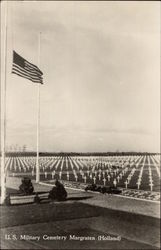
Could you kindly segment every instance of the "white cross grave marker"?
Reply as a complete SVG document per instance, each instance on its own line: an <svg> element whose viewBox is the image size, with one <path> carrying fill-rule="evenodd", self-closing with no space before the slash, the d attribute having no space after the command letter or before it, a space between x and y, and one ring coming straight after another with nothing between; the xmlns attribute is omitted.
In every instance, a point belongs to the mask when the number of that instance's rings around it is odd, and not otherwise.
<svg viewBox="0 0 161 250"><path fill-rule="evenodd" d="M115 188L117 184L117 183L116 179L115 178L113 182L114 186Z"/></svg>
<svg viewBox="0 0 161 250"><path fill-rule="evenodd" d="M154 185L152 181L149 183L150 189L152 191L153 191L153 187Z"/></svg>
<svg viewBox="0 0 161 250"><path fill-rule="evenodd" d="M78 176L76 174L75 177L76 183L78 179Z"/></svg>
<svg viewBox="0 0 161 250"><path fill-rule="evenodd" d="M62 176L62 172L60 170L59 175L60 180Z"/></svg>
<svg viewBox="0 0 161 250"><path fill-rule="evenodd" d="M126 179L125 184L126 190L127 188L128 183Z"/></svg>
<svg viewBox="0 0 161 250"><path fill-rule="evenodd" d="M52 180L54 178L55 174L54 170L52 173Z"/></svg>
<svg viewBox="0 0 161 250"><path fill-rule="evenodd" d="M104 187L106 184L106 178L103 179Z"/></svg>

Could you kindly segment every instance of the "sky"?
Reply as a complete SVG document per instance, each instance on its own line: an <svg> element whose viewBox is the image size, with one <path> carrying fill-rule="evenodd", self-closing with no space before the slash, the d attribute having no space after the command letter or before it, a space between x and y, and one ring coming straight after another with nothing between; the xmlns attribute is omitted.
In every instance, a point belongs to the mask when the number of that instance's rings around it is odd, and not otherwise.
<svg viewBox="0 0 161 250"><path fill-rule="evenodd" d="M7 20L7 45L6 101L6 146L16 145L21 146L25 144L28 150L36 150L37 96L39 85L11 73L12 63L12 53L13 49L28 61L39 66L43 73L44 84L40 86L40 151L63 152L61 151L88 152L129 151L160 152L160 15L160 2L118 1L119 2L101 1L12 1L8 3ZM1 73L4 80L5 34L4 24L6 3L2 2L2 34L1 39L2 45L1 54L2 62Z"/></svg>

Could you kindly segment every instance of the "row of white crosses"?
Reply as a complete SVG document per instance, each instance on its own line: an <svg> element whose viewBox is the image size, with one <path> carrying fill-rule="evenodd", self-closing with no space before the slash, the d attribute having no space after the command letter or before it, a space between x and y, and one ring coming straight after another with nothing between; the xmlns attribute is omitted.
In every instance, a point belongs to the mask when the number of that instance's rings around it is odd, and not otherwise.
<svg viewBox="0 0 161 250"><path fill-rule="evenodd" d="M36 161L35 157L34 157L30 158L30 159L29 163L31 168L31 173L33 177L34 175L34 170L36 166Z"/></svg>
<svg viewBox="0 0 161 250"><path fill-rule="evenodd" d="M31 157L27 159L27 164L30 166L31 170L32 176L34 176L34 170L36 165L36 161L35 157Z"/></svg>
<svg viewBox="0 0 161 250"><path fill-rule="evenodd" d="M66 161L66 167L68 170L67 164L68 166L68 161ZM76 164L77 170L79 170L79 168L78 164ZM61 171L62 171L63 162L62 160L62 164L60 168L61 168ZM71 163L72 171L73 169L73 164ZM60 164L58 162L56 168L57 170L57 166ZM61 176L61 172L60 173ZM67 175L69 176L69 174ZM68 177L68 178L69 178L70 177ZM77 180L77 177L76 178Z"/></svg>
<svg viewBox="0 0 161 250"><path fill-rule="evenodd" d="M24 159L22 159L22 160L25 165L27 170L29 171L31 169L31 165L32 163L33 168L32 166L33 169L34 165L33 161L31 162L30 159L26 158Z"/></svg>
<svg viewBox="0 0 161 250"><path fill-rule="evenodd" d="M67 165L69 163L65 160L63 159L65 158L58 158L60 159L56 159L56 160L52 166L52 169L54 166L54 169L51 173L52 179L54 179L56 173L56 169L57 170L60 163L61 161L60 169L58 175L59 175L59 179L63 178L62 177L63 167L64 161L65 161ZM69 173L67 170L67 175L68 177L67 178L69 179ZM45 176L46 174L45 178L47 178L47 172L45 172ZM68 170L68 167L67 168Z"/></svg>
<svg viewBox="0 0 161 250"><path fill-rule="evenodd" d="M152 175L152 173L150 161L150 156L148 156L148 163L149 177L149 182L150 190L153 191L153 187L154 185ZM153 163L154 165L154 162Z"/></svg>
<svg viewBox="0 0 161 250"><path fill-rule="evenodd" d="M15 172L17 170L17 166L13 163L15 162L14 156L10 162L10 169L12 172L12 164ZM15 173L13 171L12 176L15 176Z"/></svg>
<svg viewBox="0 0 161 250"><path fill-rule="evenodd" d="M50 166L50 162L52 166L52 163L56 161L57 158L53 157L39 157L39 164L42 166L46 165L45 166L47 165L45 164L49 164Z"/></svg>
<svg viewBox="0 0 161 250"><path fill-rule="evenodd" d="M75 161L74 163L77 169L77 172L78 170L81 176L83 180L84 179L85 184L87 179L87 178L84 172L82 171L81 166L82 165L77 164L79 163ZM75 181L78 181L78 176L74 168L74 166L72 161L70 158L70 163L72 168L74 177L75 177Z"/></svg>
<svg viewBox="0 0 161 250"><path fill-rule="evenodd" d="M151 155L151 158L154 159L157 164L161 163L161 159L160 155Z"/></svg>
<svg viewBox="0 0 161 250"><path fill-rule="evenodd" d="M84 162L78 161L79 162L74 162L78 168L79 166L80 168L80 172L79 170L81 177L82 175L82 178L84 181L85 184L87 180L87 177L88 176L89 178L89 173L90 173L89 169L89 165L85 165ZM84 171L81 169L86 169L86 166L88 170ZM85 171L86 173L85 175ZM86 177L86 174L87 174L87 175Z"/></svg>
<svg viewBox="0 0 161 250"><path fill-rule="evenodd" d="M121 175L117 176L117 181L116 180L115 178L113 181L114 186L116 186L118 181L119 183L119 181L122 177L128 170L128 169L126 166L123 170L123 171L124 172L119 174ZM91 175L88 169L87 171L87 175L91 178L89 179L93 179L93 182L96 183L96 177L97 171L93 170L96 168L94 168L92 169L95 174L94 178L93 176L92 178L92 173ZM78 180L78 177L75 170L74 169L72 161L70 161L74 176L76 181ZM83 169L80 169L80 173L82 177L84 180L85 183L87 178L82 170ZM100 181L101 177L101 171L103 176L104 177L105 172L100 169L99 168L98 174L99 172L98 177ZM135 167L131 172L129 176L129 178L130 176L129 181L133 175L135 171ZM77 168L78 171L79 167L76 161L74 161L75 164ZM106 182L106 178L103 178L104 186ZM115 174L120 170L116 169L114 174ZM69 181L69 173L67 173L67 178ZM110 177L108 174L108 181L110 181ZM80 164L81 164L79 160L78 162Z"/></svg>
<svg viewBox="0 0 161 250"><path fill-rule="evenodd" d="M75 181L78 181L78 176L74 168L73 162L72 161L70 157L69 160L71 167L72 170L75 178ZM70 179L69 174L68 172L67 179L69 182L69 177ZM77 170L79 169L78 167Z"/></svg>
<svg viewBox="0 0 161 250"><path fill-rule="evenodd" d="M24 167L21 161L18 157L15 157L16 171L18 169L19 172L23 171L22 170L23 168L24 172L26 168ZM22 167L21 168L21 166L22 166Z"/></svg>
<svg viewBox="0 0 161 250"><path fill-rule="evenodd" d="M96 181L97 175L98 172L98 177L100 181L101 179L101 171L102 173L104 178L105 173L100 169L98 171L96 170L96 166L89 166L91 167L91 171L90 172L89 167L88 165L88 170L86 171L87 175L91 180L92 178L95 185ZM84 176L84 182L86 183L87 178L88 177ZM93 173L94 175L95 176L92 175Z"/></svg>
<svg viewBox="0 0 161 250"><path fill-rule="evenodd" d="M132 168L131 172L129 174L125 183L126 189L127 187L127 185L129 185L132 177L133 177L134 174L136 170L135 168Z"/></svg>
<svg viewBox="0 0 161 250"><path fill-rule="evenodd" d="M150 190L153 191L153 186L154 186L152 177L152 173L150 165L150 160L148 156L148 163L149 177L149 182Z"/></svg>
<svg viewBox="0 0 161 250"><path fill-rule="evenodd" d="M60 181L62 178L63 166L65 160L66 163L66 167L67 165L66 170L67 168L66 175L68 182L70 177L69 176L68 165L68 161L63 159L64 158L60 159L59 159L55 167L56 171L61 160L60 170L58 174L59 176ZM54 169L52 172L52 180L54 178L56 173Z"/></svg>
<svg viewBox="0 0 161 250"><path fill-rule="evenodd" d="M78 180L78 176L74 168L73 173L74 176L75 178L76 183Z"/></svg>
<svg viewBox="0 0 161 250"><path fill-rule="evenodd" d="M70 169L69 168L68 161L67 157L65 161L66 165L64 166L66 166L66 170Z"/></svg>
<svg viewBox="0 0 161 250"><path fill-rule="evenodd" d="M12 171L12 167L14 160L14 158L12 156L10 159L10 165L9 170Z"/></svg>
<svg viewBox="0 0 161 250"><path fill-rule="evenodd" d="M50 158L46 159L46 162L42 161L43 160L39 161L39 165L43 172L46 172L49 167L51 172L52 168L54 168L55 163L56 165L57 160L54 159L56 158Z"/></svg>
<svg viewBox="0 0 161 250"><path fill-rule="evenodd" d="M16 158L14 157L13 161L14 171L17 171L17 167Z"/></svg>
<svg viewBox="0 0 161 250"><path fill-rule="evenodd" d="M5 160L5 168L8 169L9 168L10 164L12 158L10 157L6 157Z"/></svg>
<svg viewBox="0 0 161 250"><path fill-rule="evenodd" d="M15 160L15 156L13 159L13 163L14 171L18 171L17 170L17 166ZM15 174L15 173L13 171L12 175L14 178Z"/></svg>
<svg viewBox="0 0 161 250"><path fill-rule="evenodd" d="M72 171L74 169L74 165L76 166L77 171L78 171L82 168L84 167L77 161L74 161L74 164L73 166L73 161L70 157L69 160L69 161L71 165Z"/></svg>
<svg viewBox="0 0 161 250"><path fill-rule="evenodd" d="M83 162L79 161L78 162L74 162L75 166L76 164L77 169L80 169L79 172L81 176L84 181L85 184L87 181L87 177L91 179L93 179L94 183L96 182L96 177L94 177L96 176L92 177L92 174L90 174L89 167L88 165L87 168L88 170L85 171L81 170L85 168L85 164ZM74 174L75 176L75 173Z"/></svg>
<svg viewBox="0 0 161 250"><path fill-rule="evenodd" d="M137 188L140 189L140 186L142 181L143 171L145 163L145 155L143 158L143 163L140 169L140 171L137 182L136 185L137 183Z"/></svg>
<svg viewBox="0 0 161 250"><path fill-rule="evenodd" d="M5 166L5 170L8 176L9 172L8 169L9 171L9 166L11 171L12 165L10 165L11 163L11 158L8 158L7 156Z"/></svg>
<svg viewBox="0 0 161 250"><path fill-rule="evenodd" d="M98 171L96 171L96 166L98 165L95 166L89 170L89 168L91 164L91 162L86 164L82 161L82 163L80 159L74 161L74 167L72 162L71 160L71 166L76 181L78 180L78 176L74 168L75 165L77 169L84 180L85 184L86 182L88 177L92 179L94 183L96 183L97 177L98 174L98 179L103 181L104 185L105 185L108 180L109 182L111 177L115 177L113 181L113 183L116 187L117 184L124 175L128 170L128 168L125 163L127 161L128 163L129 159L130 158L122 159L122 163L124 160L124 164L122 164L122 172L119 173L119 169L118 168L113 171L111 168L112 164L108 161L109 159L108 157L103 164L104 164L102 168L103 169L98 169ZM41 164L40 162L42 169L44 164L47 166L43 169L44 171L45 178L47 178L47 172L45 171L49 166L51 170L52 168L57 169L60 163L61 158L41 158ZM22 165L23 169L26 169L25 165L26 166L31 167L32 171L32 175L34 175L35 159L35 157L30 157L32 158L27 157L27 159L23 160L12 159L12 161L17 161L17 164L20 169L20 165ZM60 167L59 178L61 179L62 175L63 165L64 161L66 162L65 167L66 165L66 169L68 169L68 160L66 160L62 159ZM135 171L132 168L131 172L128 177L128 181L128 185ZM86 171L87 175L83 171L84 167L83 165L81 169L81 164L86 166L88 170ZM140 172L139 179L141 180L142 176L143 168ZM52 178L54 178L55 174L55 170L50 174L52 174ZM121 160L121 157L120 160L115 161L116 164L120 164ZM69 172L67 172L67 180L71 179L69 178ZM138 187L139 189L141 183L142 182L138 183ZM94 176L92 175L91 170L93 170ZM106 179L105 177L105 173L108 174ZM17 167L15 163L14 166L17 170ZM106 166L107 167L109 168L105 170ZM145 164L145 159L144 162ZM11 160L10 163L11 165Z"/></svg>
<svg viewBox="0 0 161 250"><path fill-rule="evenodd" d="M19 159L21 165L24 172L26 173L27 169L25 164L23 160L21 159Z"/></svg>
<svg viewBox="0 0 161 250"><path fill-rule="evenodd" d="M58 170L57 169L61 161L61 158L55 158L57 159L53 158L51 161L51 163L49 163L47 167L45 169L46 172L48 168L50 168L50 172L51 171L54 169Z"/></svg>
<svg viewBox="0 0 161 250"><path fill-rule="evenodd" d="M41 168L44 173L48 167L51 166L53 162L51 161L53 160L47 159L46 162L42 161L41 159L41 162L39 158L39 164L40 170Z"/></svg>
<svg viewBox="0 0 161 250"><path fill-rule="evenodd" d="M129 159L128 160L127 162L129 163L126 163L122 166L125 166L121 173L118 177L121 177L119 178L118 178L118 182L119 182L121 178L122 180L122 178L129 170L128 164L130 164L130 168L132 168L128 176L127 177L127 178L124 184L125 184L125 188L127 188L130 183L130 182L132 178L135 173L136 169L135 170L135 165L138 159L138 156L136 159L136 157L132 159L127 158Z"/></svg>
<svg viewBox="0 0 161 250"><path fill-rule="evenodd" d="M55 176L55 170L53 170L51 174L52 178L53 180Z"/></svg>
<svg viewBox="0 0 161 250"><path fill-rule="evenodd" d="M103 182L105 186L107 179L105 177L105 171L104 171L101 169L100 168L97 172L95 169L95 167L94 165L91 171L92 172L87 171L87 175L91 178L89 179L93 179L94 185L96 182L97 173L98 173L98 177L100 181L102 176L103 178ZM106 170L107 174L110 172L110 173L113 177L113 173L111 168L110 167L111 164L108 162L109 169ZM119 172L119 169L118 168L114 170L114 175ZM114 186L116 186L117 182L115 178L113 182ZM108 175L108 181L110 181L110 175ZM94 175L96 176L92 177L92 173L96 174ZM120 179L119 175L118 177L118 181ZM104 164L105 167L108 164ZM125 173L127 170L126 168ZM122 179L122 174L121 177Z"/></svg>
<svg viewBox="0 0 161 250"><path fill-rule="evenodd" d="M10 159L12 160L9 162L8 161L7 168L8 169L12 170L12 163L13 165L14 171L18 171L17 170L20 172L21 172L23 168L24 172L26 169L23 165L21 168L22 163L21 165L21 161L18 157L14 157ZM13 171L12 175L15 176L14 172ZM9 167L8 163L9 164L10 162L10 169Z"/></svg>
<svg viewBox="0 0 161 250"><path fill-rule="evenodd" d="M111 161L113 163L114 163L116 159L115 158L107 157L105 158L100 158L99 160L99 158L94 162L96 166L96 168L100 167L100 165L102 169L103 169L109 165Z"/></svg>
<svg viewBox="0 0 161 250"><path fill-rule="evenodd" d="M154 157L159 165L161 164L161 155L159 154Z"/></svg>
<svg viewBox="0 0 161 250"><path fill-rule="evenodd" d="M57 158L56 160L53 156L53 158L49 159L49 161L46 161L48 162L44 164L44 161L42 164L43 168L43 172L46 172L49 167L50 171L52 171L52 170L56 164L57 160Z"/></svg>
<svg viewBox="0 0 161 250"><path fill-rule="evenodd" d="M26 174L27 169L26 165L23 160L24 159L19 158L19 162L22 167L22 169Z"/></svg>
<svg viewBox="0 0 161 250"><path fill-rule="evenodd" d="M70 176L68 171L67 170L66 176L68 181L69 181Z"/></svg>
<svg viewBox="0 0 161 250"><path fill-rule="evenodd" d="M50 168L50 172L56 163L57 161L57 159L53 157L48 157L42 158L43 157L39 158L39 164L40 170L41 168L44 173L44 176L46 180L48 175L47 169ZM33 170L32 173L33 174L34 174ZM53 173L52 171L52 175L53 177Z"/></svg>
<svg viewBox="0 0 161 250"><path fill-rule="evenodd" d="M157 172L159 179L160 177L160 172L159 167L160 169L160 164L158 163L157 162L155 158L153 157L151 157L152 160Z"/></svg>
<svg viewBox="0 0 161 250"><path fill-rule="evenodd" d="M134 158L132 163L131 159L130 161L128 160L130 162L129 165L130 163L130 168L132 168L131 171L128 176L125 182L125 187L127 188L130 183L131 180L136 170L135 168L135 164L138 159ZM129 170L128 167L125 167L124 171L122 171L122 175L120 176L121 178L122 180L122 178L127 172ZM127 165L128 164L124 165L127 166Z"/></svg>
<svg viewBox="0 0 161 250"><path fill-rule="evenodd" d="M57 170L60 163L60 160L62 159L58 159L58 160L54 168L56 169L54 170Z"/></svg>
<svg viewBox="0 0 161 250"><path fill-rule="evenodd" d="M14 171L18 171L17 170L17 167L15 159L15 158L15 157L11 159L13 159L11 164L13 164ZM14 178L15 174L15 173L13 171L12 175Z"/></svg>
<svg viewBox="0 0 161 250"><path fill-rule="evenodd" d="M54 162L53 167L54 167L54 170L51 172L51 175L53 180L55 178L56 170L57 170L58 166L60 164L61 158L58 159ZM62 176L62 171L59 172L59 177L61 179L61 176ZM47 178L47 175L44 177ZM61 163L61 164L63 164ZM55 163L56 163L56 164ZM55 166L54 165L55 165ZM46 172L47 173L47 172Z"/></svg>
<svg viewBox="0 0 161 250"><path fill-rule="evenodd" d="M79 160L75 159L74 160L74 166L75 164L78 172L79 169L80 174L84 180L85 183L87 179L87 177L88 175L92 180L92 175L90 173L89 169L89 165L85 165L83 161L82 163L79 158ZM76 181L78 179L75 170L74 173L73 173L75 177ZM82 171L82 168L83 170L86 166L88 170L86 171ZM101 173L100 175L101 170L100 169L99 176L99 180L101 177ZM96 180L95 175L94 177L94 183ZM86 177L85 173L83 172L87 172L87 175ZM73 170L73 165L71 162L71 164ZM96 176L96 171L95 174ZM87 162L87 159L86 160ZM94 169L93 170L94 172Z"/></svg>
<svg viewBox="0 0 161 250"><path fill-rule="evenodd" d="M25 173L30 170L30 166L26 164L25 160L23 159L25 158L20 158L22 159L18 159L20 160L20 165L21 163L22 168Z"/></svg>
<svg viewBox="0 0 161 250"><path fill-rule="evenodd" d="M14 171L15 171L19 170L19 172L21 168L19 166L17 161L17 157L14 157L13 162L14 167Z"/></svg>
<svg viewBox="0 0 161 250"><path fill-rule="evenodd" d="M155 158L158 163L160 163L161 162L161 158L160 154L157 154L156 156L155 154Z"/></svg>
<svg viewBox="0 0 161 250"><path fill-rule="evenodd" d="M78 171L81 175L82 172L79 166L77 160L76 162L75 160L73 165L73 161L70 157L69 160L73 173L76 183L78 180ZM76 167L76 171L74 167L74 165Z"/></svg>
<svg viewBox="0 0 161 250"><path fill-rule="evenodd" d="M26 158L19 157L15 157L13 158L9 158L11 159L10 166L10 171L12 167L12 163L16 172L17 171L17 167L21 173L22 168L26 173L26 169L31 169L32 177L34 174L34 169L36 164L35 159L35 157L24 157ZM39 158L40 169L41 168L43 169L43 173L45 170L45 178L47 178L47 174L46 170L50 165L50 169L52 164L53 166L53 158L49 157L51 158L45 158L45 159L41 157L42 158ZM45 167L43 166L45 163Z"/></svg>
<svg viewBox="0 0 161 250"><path fill-rule="evenodd" d="M128 168L126 163L125 162L122 166L122 168L120 172L119 173L119 169L117 169L117 172L115 169L115 177L113 181L113 184L116 188L117 184L118 183L119 183L123 176L128 172ZM117 173L117 177L116 175Z"/></svg>
<svg viewBox="0 0 161 250"><path fill-rule="evenodd" d="M106 181L105 174L105 170L99 169L97 170L99 171L96 170L98 165L94 165L96 166L93 166L91 172L87 171L87 173L91 180L92 178L95 185L96 181L97 175L98 172L98 179L100 180L102 179L105 186L107 179ZM110 165L109 161L107 165L106 163L108 162L104 163L104 161L102 164L104 169L108 164L109 168L109 169L106 170L107 174L110 172L113 177L113 173L110 167L111 163ZM110 181L110 175L108 175L108 181ZM116 172L120 171L117 169L114 174L116 175ZM114 185L116 185L116 180L114 180ZM94 177L92 177L92 172L94 175Z"/></svg>
<svg viewBox="0 0 161 250"><path fill-rule="evenodd" d="M22 157L20 161L24 163L23 165L22 163L23 167L25 163L26 166L33 168L33 167L35 164L35 159L34 157L30 157L29 159L29 157L25 157L24 160ZM39 160L41 160L40 162L40 166L41 168L43 164L44 166L44 162L46 166L43 170L45 170L45 168L47 168L50 164L50 168L52 168L51 163L53 163L53 159L51 158L45 158L45 161L44 158L41 157ZM18 159L14 159L15 161ZM16 166L15 166L16 168L18 167Z"/></svg>
<svg viewBox="0 0 161 250"><path fill-rule="evenodd" d="M51 169L52 168L50 164L51 162L52 164L53 158L55 160L59 159L57 158L49 157L51 158L45 157L41 157L39 158L40 162L40 166L43 167L41 166L45 164L47 166L44 168L47 168L48 161ZM25 163L32 166L33 164L34 166L36 162L35 161L35 157L25 157Z"/></svg>

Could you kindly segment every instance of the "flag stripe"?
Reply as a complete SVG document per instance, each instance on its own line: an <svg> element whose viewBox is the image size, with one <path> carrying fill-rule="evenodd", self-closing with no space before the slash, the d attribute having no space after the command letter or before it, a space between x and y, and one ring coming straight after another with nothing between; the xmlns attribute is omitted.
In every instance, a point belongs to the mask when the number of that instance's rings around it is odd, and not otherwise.
<svg viewBox="0 0 161 250"><path fill-rule="evenodd" d="M24 75L36 80L41 80L42 78L43 77L33 76L32 75L27 73L28 72L25 72L17 67L14 67L13 65L12 72L17 72L21 74L23 76Z"/></svg>
<svg viewBox="0 0 161 250"><path fill-rule="evenodd" d="M32 81L33 82L38 83L42 83L40 84L44 83L40 80L35 80L30 77L20 73L13 71L11 72L17 75Z"/></svg>
<svg viewBox="0 0 161 250"><path fill-rule="evenodd" d="M39 74L43 74L39 68L35 65L32 64L26 60L25 61L26 65L27 65L31 68L35 69L37 71L41 73Z"/></svg>
<svg viewBox="0 0 161 250"><path fill-rule="evenodd" d="M33 78L28 75L25 74L25 75L18 71L13 70L12 73L14 73L20 76L25 77L33 81L40 82L43 80L41 79L37 79Z"/></svg>
<svg viewBox="0 0 161 250"><path fill-rule="evenodd" d="M23 75L30 78L31 79L37 81L42 81L43 80L42 77L40 78L33 77L28 74L25 74L21 72L21 71L16 69L12 69L12 73L17 73L21 74L22 78L23 76Z"/></svg>
<svg viewBox="0 0 161 250"><path fill-rule="evenodd" d="M38 71L37 71L29 66L27 65L26 64L25 69L26 69L30 71L31 72L33 72L37 74L38 75L43 75Z"/></svg>
<svg viewBox="0 0 161 250"><path fill-rule="evenodd" d="M30 76L38 78L41 78L41 76L37 74L33 73L30 72L30 71L20 67L19 65L13 63L13 69L16 69L24 73L24 74L28 74Z"/></svg>
<svg viewBox="0 0 161 250"><path fill-rule="evenodd" d="M28 75L25 74L25 75L18 71L14 71L13 69L12 73L16 74L22 77L28 78L30 80L34 82L41 83L43 82L43 79L37 79L33 78Z"/></svg>

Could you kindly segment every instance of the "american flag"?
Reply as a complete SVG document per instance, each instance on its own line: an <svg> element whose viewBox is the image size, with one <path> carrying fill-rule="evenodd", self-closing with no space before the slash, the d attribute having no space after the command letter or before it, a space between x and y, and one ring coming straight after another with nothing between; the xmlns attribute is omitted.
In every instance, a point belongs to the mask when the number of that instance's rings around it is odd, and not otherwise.
<svg viewBox="0 0 161 250"><path fill-rule="evenodd" d="M12 69L12 73L17 74L17 75L27 79L30 80L35 83L39 83L43 84L43 80L42 76L43 74L41 70L35 65L29 62L22 57L14 51L13 52L13 60Z"/></svg>

